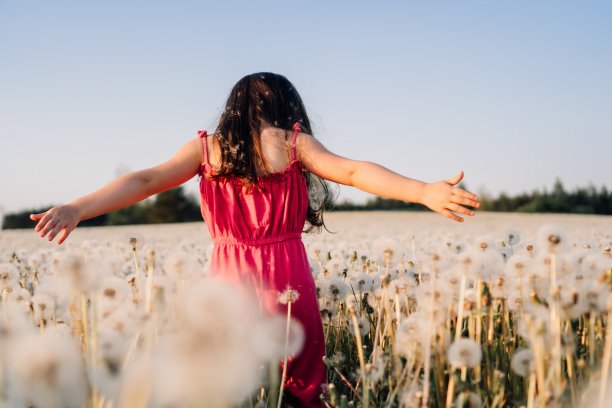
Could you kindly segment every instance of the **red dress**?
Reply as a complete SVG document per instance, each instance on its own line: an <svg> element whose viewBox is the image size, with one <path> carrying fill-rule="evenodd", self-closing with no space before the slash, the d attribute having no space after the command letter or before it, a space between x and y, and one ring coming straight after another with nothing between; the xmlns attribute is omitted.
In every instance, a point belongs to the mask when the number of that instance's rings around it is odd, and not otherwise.
<svg viewBox="0 0 612 408"><path fill-rule="evenodd" d="M209 165L205 130L197 132L203 141L204 159L200 172L201 177L200 188L203 216L214 243L210 266L211 276L231 283L240 289L255 293L262 311L273 314L280 313L286 315L287 306L278 302L278 294L289 285L299 292L299 298L292 305L292 317L302 324L305 334L305 340L302 352L288 361L285 388L300 407L321 407L320 397L322 385L326 384L326 370L322 358L325 354L325 342L314 282L301 236L305 223L308 205L308 192L301 162L296 159L295 142L299 127L296 123L292 139L292 162L282 171L258 177L258 182L248 190L238 178L208 178L212 171Z"/></svg>

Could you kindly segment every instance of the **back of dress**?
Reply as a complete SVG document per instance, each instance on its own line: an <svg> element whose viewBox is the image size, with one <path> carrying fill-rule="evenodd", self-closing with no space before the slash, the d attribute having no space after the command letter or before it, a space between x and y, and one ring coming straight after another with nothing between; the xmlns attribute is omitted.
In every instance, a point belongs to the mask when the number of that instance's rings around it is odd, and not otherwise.
<svg viewBox="0 0 612 408"><path fill-rule="evenodd" d="M288 362L286 388L299 406L314 407L324 406L319 399L322 385L326 383L326 371L322 358L325 353L325 345L315 286L301 237L305 223L308 206L308 190L301 163L296 157L296 138L300 127L297 123L293 129L292 144L292 160L288 167L277 173L261 176L251 188L247 188L242 181L234 177L211 178L212 170L208 160L207 132L199 132L203 146L203 162L200 172L200 189L203 215L214 243L210 266L210 275L214 278L228 282L248 296L256 296L262 312L272 314L286 314L286 306L278 303L278 295L289 286L300 293L292 308L294 318L301 323L306 336L303 351Z"/></svg>
<svg viewBox="0 0 612 408"><path fill-rule="evenodd" d="M236 242L261 243L300 237L305 223L308 206L308 193L305 179L303 176L301 162L296 160L295 141L298 130L294 130L292 141L292 161L285 169L279 172L260 176L257 183L249 190L239 179L231 177L211 178L212 170L209 164L206 139L206 132L198 132L203 141L204 161L200 171L201 179L200 186L203 217L207 224L211 236L215 242Z"/></svg>

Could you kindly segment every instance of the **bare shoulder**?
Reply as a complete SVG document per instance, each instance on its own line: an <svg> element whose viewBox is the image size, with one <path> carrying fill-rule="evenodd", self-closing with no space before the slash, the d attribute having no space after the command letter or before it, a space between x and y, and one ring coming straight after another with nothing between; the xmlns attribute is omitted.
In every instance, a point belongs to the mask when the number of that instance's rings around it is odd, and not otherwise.
<svg viewBox="0 0 612 408"><path fill-rule="evenodd" d="M297 158L302 161L307 160L315 154L323 152L327 152L327 150L316 138L309 134L301 132L299 132L296 138L296 150Z"/></svg>
<svg viewBox="0 0 612 408"><path fill-rule="evenodd" d="M220 168L221 158L221 148L218 140L215 133L211 134L208 134L206 138L207 152L207 156L208 162L213 169L217 169ZM202 164L204 162L204 158L203 145L200 141L201 160Z"/></svg>

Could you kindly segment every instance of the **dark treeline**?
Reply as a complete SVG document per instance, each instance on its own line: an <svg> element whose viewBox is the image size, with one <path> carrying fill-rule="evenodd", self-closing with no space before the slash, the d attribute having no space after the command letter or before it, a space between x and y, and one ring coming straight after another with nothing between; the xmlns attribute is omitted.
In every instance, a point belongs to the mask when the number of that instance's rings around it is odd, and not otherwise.
<svg viewBox="0 0 612 408"><path fill-rule="evenodd" d="M503 193L494 199L485 193L479 193L481 204L480 210L485 211L516 212L560 213L592 214L612 215L612 192L603 187L598 190L593 186L578 188L570 192L565 190L560 180L556 180L551 192L535 190L533 192L510 196ZM186 222L202 220L198 200L184 193L184 189L180 186L157 195L153 198L114 212L81 222L80 226L94 226L140 224ZM356 204L349 201L327 203L325 208L329 211L414 211L427 210L423 205L378 197L369 199L365 204ZM31 228L36 224L29 219L29 213L45 212L48 208L36 209L7 214L3 219L2 229Z"/></svg>
<svg viewBox="0 0 612 408"><path fill-rule="evenodd" d="M87 220L80 222L79 226L97 226L164 223L186 222L202 220L198 201L185 193L183 187L179 186L156 195L154 199L149 199L131 206ZM49 209L50 207L31 209L5 215L2 225L2 229L30 228L35 226L36 222L30 220L29 215L33 213L40 213Z"/></svg>
<svg viewBox="0 0 612 408"><path fill-rule="evenodd" d="M578 188L570 192L566 191L561 181L557 179L551 192L535 190L533 192L510 196L504 193L494 198L485 193L480 193L481 211L547 213L566 213L612 215L612 191L608 191L605 186L598 190L593 186ZM326 206L329 210L350 211L395 210L422 210L427 208L422 205L377 197L368 200L365 204L356 204L346 201ZM465 185L460 184L459 187L467 189Z"/></svg>
<svg viewBox="0 0 612 408"><path fill-rule="evenodd" d="M612 215L612 193L603 185L598 191L595 186L580 187L570 192L565 190L561 181L557 179L550 193L546 189L542 191L536 190L530 193L524 193L512 197L502 193L496 198L492 198L485 194L480 194L481 210L486 211L519 212L558 213L592 214L607 215Z"/></svg>

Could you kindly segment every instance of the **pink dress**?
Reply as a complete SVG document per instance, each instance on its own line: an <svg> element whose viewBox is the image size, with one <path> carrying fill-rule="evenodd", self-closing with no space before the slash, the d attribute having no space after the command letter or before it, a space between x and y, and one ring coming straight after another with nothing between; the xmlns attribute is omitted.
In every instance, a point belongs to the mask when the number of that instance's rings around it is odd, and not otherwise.
<svg viewBox="0 0 612 408"><path fill-rule="evenodd" d="M201 176L200 187L203 216L214 243L210 266L211 276L231 283L238 288L256 295L262 311L273 314L278 313L286 315L287 306L278 302L278 294L289 285L299 292L299 298L292 306L292 316L302 324L305 334L304 346L300 354L290 359L287 366L286 390L291 394L288 400L293 406L318 407L324 406L320 401L322 385L326 384L326 369L322 359L325 354L325 344L321 319L316 296L316 290L301 236L305 223L308 205L308 192L301 162L296 159L295 142L299 127L296 123L292 139L292 163L282 171L259 177L258 182L249 190L236 178L208 178L212 171L209 165L205 130L197 132L203 141L204 159L200 172Z"/></svg>

